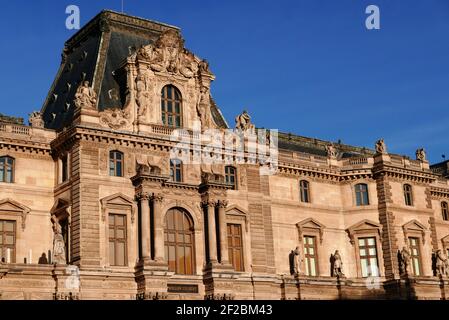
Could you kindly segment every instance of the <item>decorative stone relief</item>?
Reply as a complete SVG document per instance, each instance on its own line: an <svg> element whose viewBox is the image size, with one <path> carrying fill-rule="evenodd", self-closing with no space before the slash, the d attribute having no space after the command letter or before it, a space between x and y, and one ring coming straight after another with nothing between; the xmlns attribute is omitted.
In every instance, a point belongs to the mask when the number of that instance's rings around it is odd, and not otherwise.
<svg viewBox="0 0 449 320"><path fill-rule="evenodd" d="M115 130L128 130L132 131L132 121L130 113L125 109L107 109L100 113L100 123L105 126Z"/></svg>
<svg viewBox="0 0 449 320"><path fill-rule="evenodd" d="M77 109L78 108L94 109L96 108L97 98L96 94L93 89L93 88L89 86L89 81L84 81L78 88L76 92L75 97L74 103Z"/></svg>
<svg viewBox="0 0 449 320"><path fill-rule="evenodd" d="M335 147L334 148L333 144L330 144L326 146L327 157L330 159L336 159L337 157L337 151Z"/></svg>

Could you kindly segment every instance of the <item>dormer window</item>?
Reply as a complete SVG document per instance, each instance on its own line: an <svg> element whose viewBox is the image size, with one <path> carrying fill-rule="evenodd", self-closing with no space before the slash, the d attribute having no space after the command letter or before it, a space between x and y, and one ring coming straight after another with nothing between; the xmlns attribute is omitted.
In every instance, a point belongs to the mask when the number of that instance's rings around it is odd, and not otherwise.
<svg viewBox="0 0 449 320"><path fill-rule="evenodd" d="M161 96L161 103L162 123L167 126L176 128L180 128L182 125L182 97L180 91L175 87L171 85L167 85L162 89Z"/></svg>

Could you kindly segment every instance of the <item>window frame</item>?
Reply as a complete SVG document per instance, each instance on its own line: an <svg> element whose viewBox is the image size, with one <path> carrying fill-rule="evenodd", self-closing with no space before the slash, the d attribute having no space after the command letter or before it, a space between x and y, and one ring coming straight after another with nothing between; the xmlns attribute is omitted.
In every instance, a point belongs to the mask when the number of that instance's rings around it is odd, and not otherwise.
<svg viewBox="0 0 449 320"><path fill-rule="evenodd" d="M357 245L358 265L359 270L361 278L376 277L380 277L381 273L380 267L379 250L379 245L377 237L372 235L359 235L356 240ZM371 267L371 259L375 257L376 261L378 274L374 276L373 274L363 275L363 270L362 263L363 259L368 261L368 267ZM368 254L362 257L361 252L361 248L367 250ZM375 256L368 253L371 248L375 249ZM369 245L368 239L374 239L374 245ZM363 240L364 244L363 246L360 246L360 241Z"/></svg>
<svg viewBox="0 0 449 320"><path fill-rule="evenodd" d="M311 197L310 186L310 182L306 180L301 180L299 181L300 197L300 201L303 203L311 203ZM307 199L304 199L304 196L305 194ZM308 201L305 201L306 200Z"/></svg>
<svg viewBox="0 0 449 320"><path fill-rule="evenodd" d="M124 213L108 212L108 220L107 224L108 228L108 262L111 267L127 267L129 263L128 262L128 254L129 256L128 247L128 223L127 219L128 215ZM114 246L115 250L114 257L114 261L111 261L111 254L110 249L111 238L110 234L111 228L110 220L111 216L114 216L114 221L115 221L115 217L119 216L123 218L124 224L120 229L122 229L124 233L124 237L121 239L119 239L114 236ZM124 264L120 265L116 263L117 259L117 248L116 243L124 243L124 256L123 258ZM117 229L115 223L114 224L114 233Z"/></svg>
<svg viewBox="0 0 449 320"><path fill-rule="evenodd" d="M404 202L406 206L413 206L414 201L413 196L413 189L412 185L408 184L404 184L403 187Z"/></svg>
<svg viewBox="0 0 449 320"><path fill-rule="evenodd" d="M182 128L183 124L183 97L181 91L175 86L171 84L166 84L161 90L161 120L163 125L168 127L175 128ZM174 117L174 121L171 126L168 121L170 115ZM179 113L175 111L175 107L178 102L179 104ZM169 102L172 104L172 112L168 111ZM178 117L179 119L179 126L175 124ZM179 100L176 99L176 94L180 95L179 96ZM170 88L170 95L168 94ZM169 97L171 94L171 99Z"/></svg>
<svg viewBox="0 0 449 320"><path fill-rule="evenodd" d="M18 236L17 229L17 221L13 219L4 219L0 218L0 223L2 227L0 231L0 236L2 239L2 241L0 245L0 261L2 261L3 251L4 251L5 256L4 263L7 263L7 254L6 256L7 249L12 247L13 253L10 257L11 259L9 263L14 264L12 263L17 263L17 234ZM12 232L13 238L13 244L11 245L7 245L3 242L5 242L5 236L10 235L11 235ZM13 231L7 231L9 232L4 231L4 224L9 223L13 224Z"/></svg>
<svg viewBox="0 0 449 320"><path fill-rule="evenodd" d="M311 277L317 277L320 275L319 266L318 245L317 241L318 237L314 234L304 234L302 243L303 247L304 263L304 272L306 276ZM314 259L315 275L309 274L307 274L308 269L310 272L311 268L312 262L310 261L313 256ZM305 240L308 238L313 239L313 245L309 245ZM310 249L311 247L314 251L314 254L306 253L311 250Z"/></svg>
<svg viewBox="0 0 449 320"><path fill-rule="evenodd" d="M189 276L196 274L196 255L195 234L194 221L190 214L184 209L179 207L169 208L166 213L164 219L164 254L165 260L168 265L168 270L175 273L176 275ZM189 223L189 228L182 230L177 230L177 219L174 215L173 225L174 229L169 229L168 215L172 213L184 214L182 219L183 223L185 217ZM178 250L182 247L184 251L186 247L190 247L190 253L191 257L190 262L190 268L191 272L189 273L186 272L187 261L184 257L183 263L184 273L181 273L179 267L179 261ZM175 248L174 256L175 260L175 265L174 270L170 264L170 246L174 246ZM190 243L184 242L178 242L179 237L178 236L181 232L183 235L188 234L191 240ZM170 233L175 235L173 237L174 241L169 241L169 235Z"/></svg>
<svg viewBox="0 0 449 320"><path fill-rule="evenodd" d="M234 166L228 166L230 165L226 166L225 167L225 183L231 186L232 184L232 190L237 190L237 180L238 182L237 175L238 169ZM227 182L229 181L232 176L234 179L234 183ZM230 170L231 168L234 172L233 173L229 173L228 170Z"/></svg>
<svg viewBox="0 0 449 320"><path fill-rule="evenodd" d="M0 182L1 183L14 183L15 181L15 158L6 155L0 157L0 171L3 171L3 178ZM8 168L10 168L11 175L10 180L11 181L7 181L8 172ZM12 161L9 165L8 161ZM4 160L3 164L2 165L2 160Z"/></svg>
<svg viewBox="0 0 449 320"><path fill-rule="evenodd" d="M444 201L442 201L441 204L441 212L443 221L449 221L449 207L448 202Z"/></svg>
<svg viewBox="0 0 449 320"><path fill-rule="evenodd" d="M109 171L109 176L112 177L124 177L124 169L125 157L124 152L117 150L110 150L109 153L109 165L108 163ZM118 169L117 163L120 163L120 174L121 175L117 174ZM117 159L117 155L121 155L121 159ZM113 169L115 174L111 174ZM114 166L114 168L111 167L112 163Z"/></svg>
<svg viewBox="0 0 449 320"><path fill-rule="evenodd" d="M370 206L370 203L369 187L367 183L358 183L354 185L355 205L358 207ZM358 187L362 187L362 186L366 187L365 194L366 192L366 204L363 196L364 195L364 191L362 189L358 189ZM358 201L358 194L360 194L360 204Z"/></svg>
<svg viewBox="0 0 449 320"><path fill-rule="evenodd" d="M182 160L178 159L170 159L170 169L169 167L170 173L170 181L173 182L178 183L182 183L184 180L183 173L183 164ZM179 171L179 180L176 178Z"/></svg>
<svg viewBox="0 0 449 320"><path fill-rule="evenodd" d="M412 235L407 237L408 242L407 243L410 250L411 270L413 274L415 277L419 277L423 276L422 252L422 240L420 236L414 235ZM412 245L411 241L415 239L417 243L416 245ZM415 263L416 261L418 265L418 273L417 275ZM417 252L417 255L413 253L415 248Z"/></svg>

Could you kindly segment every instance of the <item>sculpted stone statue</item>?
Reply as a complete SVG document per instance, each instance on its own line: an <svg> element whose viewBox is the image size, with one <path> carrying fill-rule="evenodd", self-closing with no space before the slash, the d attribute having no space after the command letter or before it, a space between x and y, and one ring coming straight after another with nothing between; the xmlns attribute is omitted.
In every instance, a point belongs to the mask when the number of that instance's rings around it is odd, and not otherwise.
<svg viewBox="0 0 449 320"><path fill-rule="evenodd" d="M43 128L44 126L44 122L42 118L42 114L40 112L36 111L30 114L29 115L29 122L32 127L37 128Z"/></svg>
<svg viewBox="0 0 449 320"><path fill-rule="evenodd" d="M410 263L411 258L410 253L407 247L405 246L404 246L401 251L400 254L400 264L401 274L406 275L409 273L409 269Z"/></svg>
<svg viewBox="0 0 449 320"><path fill-rule="evenodd" d="M424 148L419 148L421 149L417 149L416 154L416 160L423 161L421 162L426 161L426 153Z"/></svg>
<svg viewBox="0 0 449 320"><path fill-rule="evenodd" d="M326 146L326 149L328 158L335 159L337 156L337 152L335 147L331 144L330 144Z"/></svg>
<svg viewBox="0 0 449 320"><path fill-rule="evenodd" d="M255 128L254 124L251 123L251 118L245 109L242 114L238 115L235 120L236 124L236 129L243 131L245 131L249 130L253 131Z"/></svg>
<svg viewBox="0 0 449 320"><path fill-rule="evenodd" d="M53 262L56 264L66 264L66 251L64 239L62 233L62 229L60 224L56 222L54 230L53 255Z"/></svg>
<svg viewBox="0 0 449 320"><path fill-rule="evenodd" d="M204 130L208 129L212 127L212 119L210 107L210 103L208 91L208 87L202 86L200 90L200 94L197 105L197 109L198 115L200 118L202 129Z"/></svg>
<svg viewBox="0 0 449 320"><path fill-rule="evenodd" d="M301 254L301 250L299 246L297 246L293 252L293 270L295 275L299 275L302 274L301 265L302 259Z"/></svg>
<svg viewBox="0 0 449 320"><path fill-rule="evenodd" d="M145 115L149 106L150 102L150 92L149 94L150 84L148 78L143 75L144 74L139 74L136 79L136 102L138 106L138 114L141 116Z"/></svg>
<svg viewBox="0 0 449 320"><path fill-rule="evenodd" d="M336 250L333 256L333 276L340 277L344 277L343 268L343 263L340 255L338 250Z"/></svg>
<svg viewBox="0 0 449 320"><path fill-rule="evenodd" d="M379 140L378 140L375 145L375 149L377 153L386 154L387 152L386 145L383 138Z"/></svg>
<svg viewBox="0 0 449 320"><path fill-rule="evenodd" d="M449 275L449 271L447 268L448 264L448 260L447 256L443 253L443 251L439 249L436 253L436 267L437 275L440 276L447 276Z"/></svg>
<svg viewBox="0 0 449 320"><path fill-rule="evenodd" d="M86 108L95 109L97 101L97 97L94 91L90 86L89 88L89 81L84 81L78 88L75 94L75 98L74 102L76 107L79 108Z"/></svg>

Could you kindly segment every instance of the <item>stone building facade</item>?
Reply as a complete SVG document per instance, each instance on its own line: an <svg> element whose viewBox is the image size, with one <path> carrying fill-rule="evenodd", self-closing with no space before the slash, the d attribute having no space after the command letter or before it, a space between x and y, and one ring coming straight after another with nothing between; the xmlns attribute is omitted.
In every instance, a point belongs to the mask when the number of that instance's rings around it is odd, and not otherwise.
<svg viewBox="0 0 449 320"><path fill-rule="evenodd" d="M31 113L28 127L19 119L3 116L0 120L0 299L445 299L449 294L448 262L449 238L449 197L448 162L430 166L423 149L417 150L416 159L389 153L383 140L377 142L374 149L356 147L287 134L259 135L256 142L277 146L275 171L268 174L261 169L264 165L247 144L249 135L257 131L246 111L236 118L236 129L230 128L210 94L210 86L214 78L207 62L186 49L179 28L172 26L104 10L66 42L59 71L40 112ZM229 132L242 136L243 150L227 149L224 143L212 149L204 134L209 128L224 135ZM209 163L185 161L205 154L223 161Z"/></svg>

